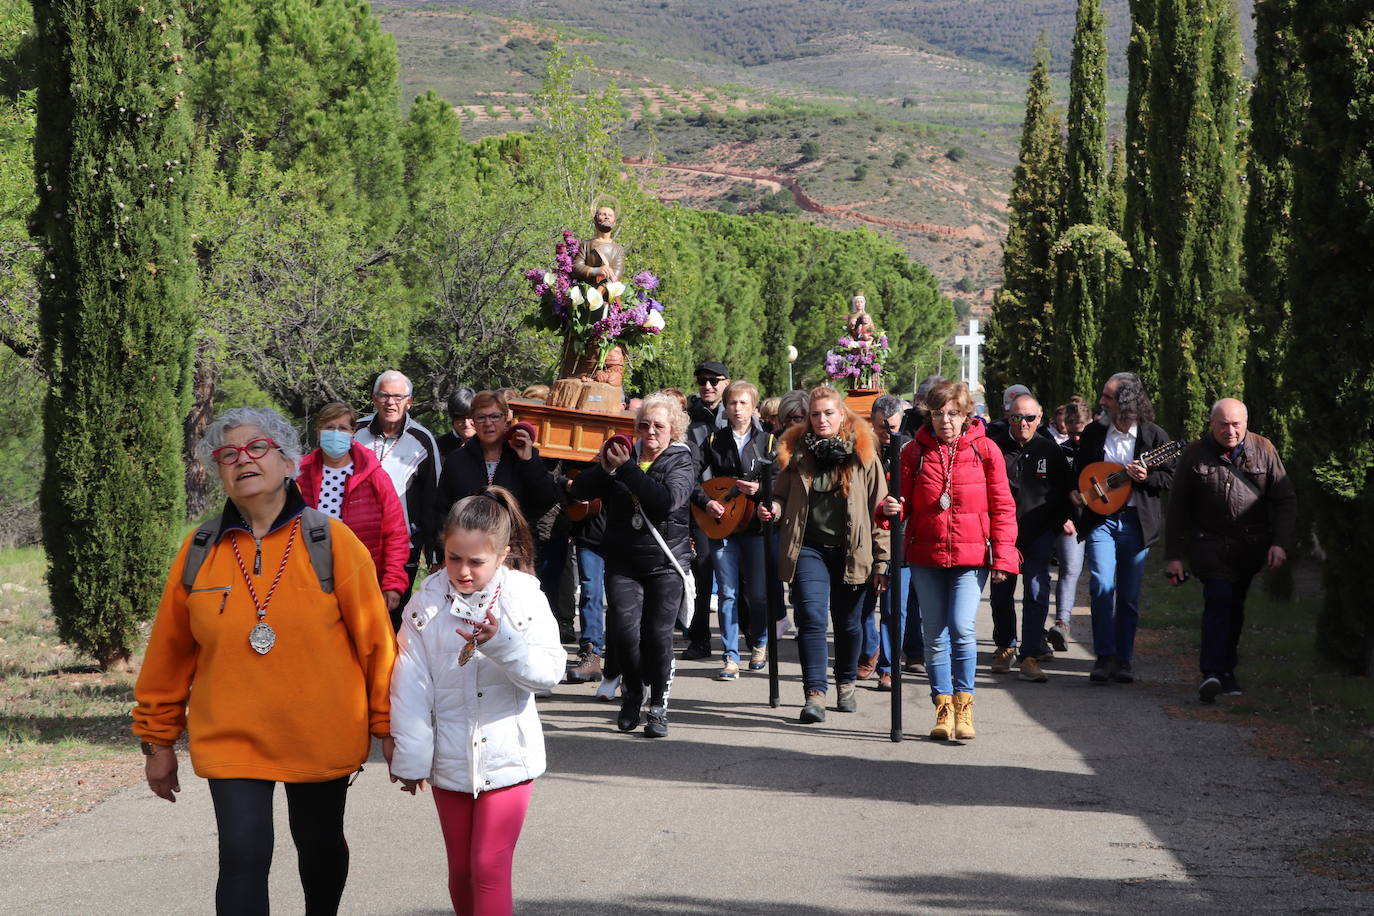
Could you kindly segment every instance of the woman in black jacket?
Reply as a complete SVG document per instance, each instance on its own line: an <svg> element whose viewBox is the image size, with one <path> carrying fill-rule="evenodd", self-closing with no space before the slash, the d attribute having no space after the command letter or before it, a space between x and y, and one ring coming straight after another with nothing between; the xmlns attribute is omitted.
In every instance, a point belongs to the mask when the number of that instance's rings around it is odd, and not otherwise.
<svg viewBox="0 0 1374 916"><path fill-rule="evenodd" d="M607 636L622 671L622 704L616 725L623 732L638 728L641 708L647 691L650 706L644 732L649 738L667 735L667 706L673 666L673 631L684 595L684 575L691 565L687 503L696 479L691 453L684 442L688 420L677 398L658 391L645 399L638 412L636 427L639 439L631 451L612 438L603 447L595 463L572 482L571 496L582 501L600 497L606 518L606 552ZM663 539L662 547L653 530Z"/></svg>
<svg viewBox="0 0 1374 916"><path fill-rule="evenodd" d="M771 583L781 589L775 571L765 568L762 527L756 516L745 529L722 539L710 539L723 647L723 666L716 679L730 681L738 679L740 660L738 638L741 627L740 598L747 602L748 614L743 627L751 653L748 668L757 672L765 666L768 652L767 589ZM734 381L722 396L727 426L714 430L703 443L699 465L701 482L718 477L737 478L735 499L757 501L760 484L757 480L767 462L771 461L777 438L765 429L755 415L758 399L757 387L746 381ZM700 483L693 489L692 502L717 520L727 512L726 504L708 497Z"/></svg>
<svg viewBox="0 0 1374 916"><path fill-rule="evenodd" d="M452 505L464 497L477 494L487 486L494 485L507 489L515 496L527 524L533 530L541 518L560 498L557 482L545 467L528 433L522 428L507 442L510 411L504 398L498 392L482 391L473 396L470 416L477 432L444 459L439 488L439 518L445 518ZM551 604L557 596L549 596Z"/></svg>

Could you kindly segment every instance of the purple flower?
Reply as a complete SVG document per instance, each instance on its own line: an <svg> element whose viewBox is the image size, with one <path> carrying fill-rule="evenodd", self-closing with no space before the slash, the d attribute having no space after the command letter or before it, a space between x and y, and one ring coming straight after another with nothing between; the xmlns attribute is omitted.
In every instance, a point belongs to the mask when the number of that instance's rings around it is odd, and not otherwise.
<svg viewBox="0 0 1374 916"><path fill-rule="evenodd" d="M664 309L663 305L658 301L652 298L646 299L646 305L650 310L662 312Z"/></svg>
<svg viewBox="0 0 1374 916"><path fill-rule="evenodd" d="M525 271L526 278L535 283L540 283L543 277L544 271L536 268Z"/></svg>
<svg viewBox="0 0 1374 916"><path fill-rule="evenodd" d="M889 349L889 339L885 333L880 336L877 344L879 348L884 349Z"/></svg>
<svg viewBox="0 0 1374 916"><path fill-rule="evenodd" d="M659 279L649 271L645 270L638 273L632 279L633 284L643 290L650 291L656 288L659 284Z"/></svg>

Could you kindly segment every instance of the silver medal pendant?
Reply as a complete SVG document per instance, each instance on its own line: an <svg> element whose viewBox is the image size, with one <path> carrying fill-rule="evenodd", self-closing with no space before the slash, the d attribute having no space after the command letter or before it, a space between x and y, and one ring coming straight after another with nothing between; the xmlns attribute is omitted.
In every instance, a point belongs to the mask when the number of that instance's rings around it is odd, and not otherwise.
<svg viewBox="0 0 1374 916"><path fill-rule="evenodd" d="M636 530L641 530L643 527L643 517L637 514L632 517L631 521L632 527Z"/></svg>
<svg viewBox="0 0 1374 916"><path fill-rule="evenodd" d="M939 499L939 505L941 510L948 510L951 505L951 497L949 492L943 492Z"/></svg>
<svg viewBox="0 0 1374 916"><path fill-rule="evenodd" d="M264 622L258 622L250 632L249 639L250 647L258 653L264 655L268 653L275 645L276 635L273 629Z"/></svg>

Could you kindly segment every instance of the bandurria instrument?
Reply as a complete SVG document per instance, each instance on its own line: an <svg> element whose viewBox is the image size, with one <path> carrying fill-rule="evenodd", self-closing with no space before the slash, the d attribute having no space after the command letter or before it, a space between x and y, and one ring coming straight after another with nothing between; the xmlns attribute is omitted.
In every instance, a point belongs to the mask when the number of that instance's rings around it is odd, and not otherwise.
<svg viewBox="0 0 1374 916"><path fill-rule="evenodd" d="M1091 463L1082 469L1078 478L1078 491L1086 507L1101 515L1111 515L1127 504L1133 492L1133 482L1123 464L1103 461ZM1180 439L1142 454L1135 462L1149 469L1170 461L1186 447L1187 443Z"/></svg>

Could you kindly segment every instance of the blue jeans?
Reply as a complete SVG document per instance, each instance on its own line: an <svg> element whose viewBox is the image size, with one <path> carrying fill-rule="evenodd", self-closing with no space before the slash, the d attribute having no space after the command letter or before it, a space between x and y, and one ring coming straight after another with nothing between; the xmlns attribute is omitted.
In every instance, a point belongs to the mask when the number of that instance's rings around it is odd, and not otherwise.
<svg viewBox="0 0 1374 916"><path fill-rule="evenodd" d="M986 567L934 567L918 565L911 567L912 582L918 593L925 640L925 661L933 698L958 692L973 694L977 652L975 624L980 595L990 573Z"/></svg>
<svg viewBox="0 0 1374 916"><path fill-rule="evenodd" d="M585 547L577 547L580 592L579 611L582 628L580 644L589 645L598 656L605 656L605 594L604 581L605 559L598 551Z"/></svg>
<svg viewBox="0 0 1374 916"><path fill-rule="evenodd" d="M881 599L870 587L865 593L862 612L863 636L860 658L869 658L876 651L879 657L876 671L881 674L890 674L892 665L889 623L892 608L886 592ZM914 584L911 579L910 567L902 566L898 587L905 591L899 626L901 634L902 652L908 659L924 659L924 642L919 605ZM875 618L874 609L880 610Z"/></svg>
<svg viewBox="0 0 1374 916"><path fill-rule="evenodd" d="M1218 579L1202 580L1204 605L1200 659L1200 669L1204 676L1234 675L1238 652L1238 644L1244 621L1244 605L1252 577L1246 575L1235 582Z"/></svg>
<svg viewBox="0 0 1374 916"><path fill-rule="evenodd" d="M738 636L741 629L740 597L744 599L747 615L743 628L749 648L766 646L768 642L767 611L767 590L772 579L765 568L763 535L747 535L711 541L712 558L718 601L718 611L725 659L739 661Z"/></svg>
<svg viewBox="0 0 1374 916"><path fill-rule="evenodd" d="M1022 631L1018 658L1038 657L1044 653L1044 632L1049 610L1049 561L1057 533L1049 530L1022 546L1021 575L1008 575L1001 583L993 583L990 589L990 602L994 626L993 641L999 649L1016 645L1015 591L1018 579L1023 580Z"/></svg>
<svg viewBox="0 0 1374 916"><path fill-rule="evenodd" d="M1056 545L1059 561L1056 588L1056 620L1066 628L1069 626L1076 598L1077 586L1082 570L1085 548L1084 542L1075 535L1057 535Z"/></svg>
<svg viewBox="0 0 1374 916"><path fill-rule="evenodd" d="M1136 509L1128 507L1108 517L1086 536L1086 561L1089 569L1091 608L1094 652L1098 657L1115 656L1119 662L1129 664L1133 655L1133 645L1138 623L1140 593L1149 549L1145 545Z"/></svg>
<svg viewBox="0 0 1374 916"><path fill-rule="evenodd" d="M844 583L844 573L847 557L844 548L819 548L802 546L799 553L792 591L795 608L798 650L801 664L804 690L825 693L827 689L827 645L826 641L827 613L834 627L835 650L834 673L837 684L856 681L861 637L860 614L865 586Z"/></svg>

